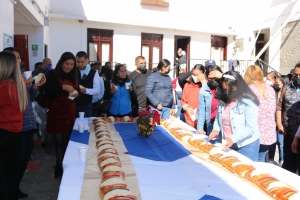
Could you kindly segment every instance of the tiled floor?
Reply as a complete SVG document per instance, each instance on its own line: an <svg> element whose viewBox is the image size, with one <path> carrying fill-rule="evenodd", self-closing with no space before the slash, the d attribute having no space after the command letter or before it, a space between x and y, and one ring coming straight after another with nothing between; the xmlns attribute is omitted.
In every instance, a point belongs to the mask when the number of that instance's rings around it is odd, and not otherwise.
<svg viewBox="0 0 300 200"><path fill-rule="evenodd" d="M54 178L54 171L53 167L55 164L55 156L51 156L45 153L45 149L41 147L34 146L32 154L34 160L40 160L40 169L32 171L30 170L26 171L25 173L20 187L23 192L29 194L29 197L25 200L56 200L58 195L60 180Z"/></svg>

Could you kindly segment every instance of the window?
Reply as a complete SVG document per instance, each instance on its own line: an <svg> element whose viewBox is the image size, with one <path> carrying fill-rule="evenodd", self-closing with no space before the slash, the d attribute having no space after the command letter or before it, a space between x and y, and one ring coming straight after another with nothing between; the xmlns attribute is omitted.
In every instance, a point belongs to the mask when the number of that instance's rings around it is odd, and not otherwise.
<svg viewBox="0 0 300 200"><path fill-rule="evenodd" d="M162 45L163 35L156 34L142 33L141 40L141 55L145 57L146 61L149 65L148 68L151 69L154 67L156 67L159 62L162 58Z"/></svg>
<svg viewBox="0 0 300 200"><path fill-rule="evenodd" d="M212 35L211 38L211 58L209 59L215 60L217 65L220 65L220 61L223 60L227 60L227 37L218 36Z"/></svg>
<svg viewBox="0 0 300 200"><path fill-rule="evenodd" d="M90 62L92 62L99 61L103 66L106 62L110 61L111 63L113 60L113 30L95 29L88 29L88 53Z"/></svg>

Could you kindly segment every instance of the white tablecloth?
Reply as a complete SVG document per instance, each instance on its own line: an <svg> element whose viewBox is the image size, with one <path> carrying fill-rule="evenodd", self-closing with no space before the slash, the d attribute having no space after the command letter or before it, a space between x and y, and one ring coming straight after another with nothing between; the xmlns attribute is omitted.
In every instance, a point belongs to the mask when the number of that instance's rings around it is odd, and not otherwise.
<svg viewBox="0 0 300 200"><path fill-rule="evenodd" d="M147 159L129 154L130 158L135 170L141 194L143 200L194 200L198 200L206 194L215 196L222 199L235 200L254 199L252 200L262 199L273 199L252 183L233 174L224 168L221 168L210 162L206 162L191 154L171 162L164 162ZM81 189L84 175L85 162L79 161L78 148L84 144L78 142L70 141L66 153L63 164L64 169L64 173L60 187L58 200L80 200ZM263 170L273 175L281 181L293 186L300 191L298 184L300 181L300 177L276 166L266 163L255 163L256 167Z"/></svg>
<svg viewBox="0 0 300 200"><path fill-rule="evenodd" d="M60 186L59 194L58 196L58 200L79 200L80 198L82 184L84 176L85 163L84 161L80 161L79 158L78 147L87 146L89 145L85 144L79 142L69 141L69 143L64 157L63 164L63 169L64 171ZM78 127L78 123L83 123L87 125L88 128L88 118L81 120L77 118L74 127ZM84 134L88 134L86 133L81 133Z"/></svg>

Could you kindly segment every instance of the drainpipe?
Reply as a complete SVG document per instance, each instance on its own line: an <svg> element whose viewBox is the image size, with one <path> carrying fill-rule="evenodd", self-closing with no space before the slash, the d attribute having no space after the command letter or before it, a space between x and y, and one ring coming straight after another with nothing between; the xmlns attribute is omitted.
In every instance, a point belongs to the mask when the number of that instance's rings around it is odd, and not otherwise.
<svg viewBox="0 0 300 200"><path fill-rule="evenodd" d="M299 9L300 7L299 8L299 3L300 1L298 0L297 0L296 4L298 4L293 7L296 9L294 9L286 20L275 33L270 39L260 52L259 52L255 58L255 61L261 56L273 41L286 25L288 23L289 23ZM300 12L297 16L297 19L300 15Z"/></svg>

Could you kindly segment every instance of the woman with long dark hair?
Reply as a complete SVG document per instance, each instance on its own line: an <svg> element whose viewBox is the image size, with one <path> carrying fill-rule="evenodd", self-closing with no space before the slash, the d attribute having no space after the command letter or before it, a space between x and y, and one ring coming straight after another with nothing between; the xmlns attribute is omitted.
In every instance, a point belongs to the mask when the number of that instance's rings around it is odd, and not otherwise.
<svg viewBox="0 0 300 200"><path fill-rule="evenodd" d="M118 117L131 116L136 117L139 106L138 108L138 103L136 95L132 87L132 83L127 74L126 67L122 64L116 64L113 73L113 75L110 86L109 91L111 96L110 99L112 103L110 108L109 111L108 116Z"/></svg>
<svg viewBox="0 0 300 200"><path fill-rule="evenodd" d="M280 133L277 129L276 131L276 142L269 147L269 162L274 164L274 158L275 154L276 146L277 145L279 153L279 159L278 163L281 167L284 161L284 156L283 145L284 135L280 134ZM274 86L273 86L276 93L276 102L277 102L281 95L283 88L289 84L290 82L290 80L288 76L286 75L282 75L277 78L276 78Z"/></svg>
<svg viewBox="0 0 300 200"><path fill-rule="evenodd" d="M198 119L197 128L197 133L200 134L210 133L213 129L213 126L217 113L218 100L215 95L216 95L216 88L220 85L220 81L214 78L208 78L210 72L217 71L221 73L223 73L220 67L216 65L212 65L214 66L209 66L206 70L205 74L207 78L207 84L202 86L201 90L200 88L199 105ZM205 131L206 128L206 133Z"/></svg>
<svg viewBox="0 0 300 200"><path fill-rule="evenodd" d="M198 99L199 95L199 91L202 85L201 82L204 78L205 81L205 76L204 74L205 70L204 66L200 64L196 64L193 68L192 70L192 74L189 78L187 83L186 83L182 93L181 101L181 105L184 111L184 115L186 123L191 126L195 128L198 121L194 118L193 120L191 116L196 116L198 113L198 109L199 103Z"/></svg>
<svg viewBox="0 0 300 200"><path fill-rule="evenodd" d="M47 132L53 135L55 143L55 148L57 161L56 165L55 174L55 178L61 177L63 172L62 163L72 129L75 121L76 111L76 102L71 98L76 98L78 95L79 87L77 75L76 64L75 56L70 52L63 53L54 70L49 71L46 76L47 80L45 87L45 93L47 97L46 106L48 110L47 115Z"/></svg>
<svg viewBox="0 0 300 200"><path fill-rule="evenodd" d="M227 71L222 77L220 81L220 85L217 89L216 96L219 100L218 105L218 112L214 123L213 130L210 134L208 139L216 139L221 130L222 136L225 140L225 149L230 148L237 151L247 157L248 157L254 161L258 161L259 143L260 134L258 128L258 114L259 100L242 78L236 71Z"/></svg>
<svg viewBox="0 0 300 200"><path fill-rule="evenodd" d="M148 99L150 103L151 109L158 110L158 111L163 119L167 119L172 115L174 114L174 110L172 86L172 81L169 75L168 74L170 71L170 63L171 62L166 59L162 59L159 63L156 69L156 71L148 76L146 84L146 96Z"/></svg>

